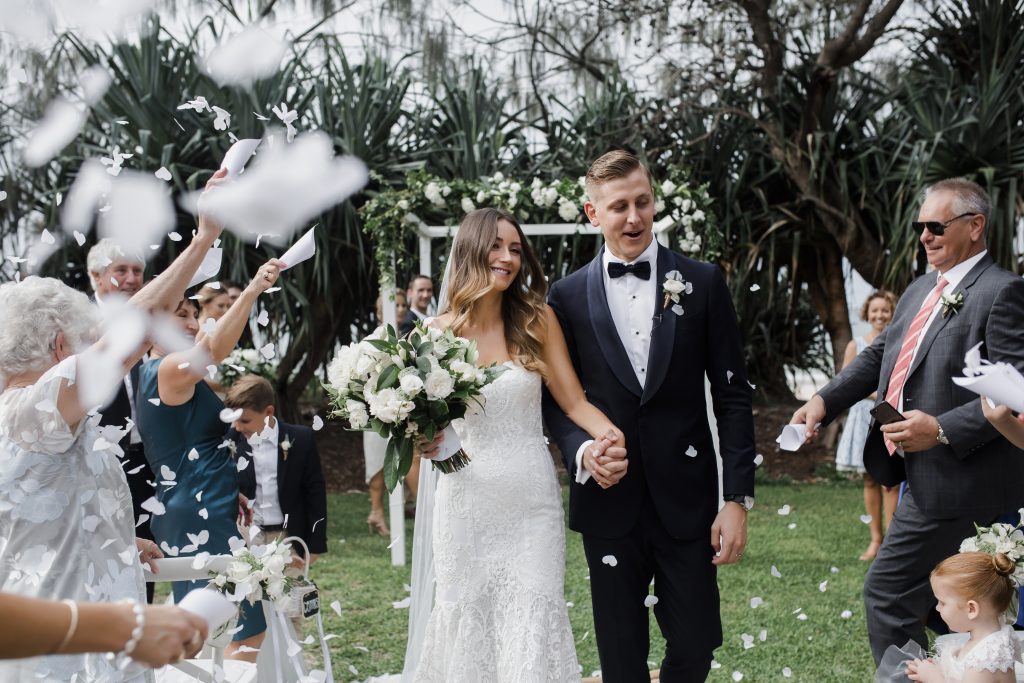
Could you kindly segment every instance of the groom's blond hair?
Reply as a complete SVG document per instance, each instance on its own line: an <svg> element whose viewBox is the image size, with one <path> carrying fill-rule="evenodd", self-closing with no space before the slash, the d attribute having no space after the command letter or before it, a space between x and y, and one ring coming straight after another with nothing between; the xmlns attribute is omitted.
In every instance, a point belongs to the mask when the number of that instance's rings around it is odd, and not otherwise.
<svg viewBox="0 0 1024 683"><path fill-rule="evenodd" d="M653 180L650 170L642 162L638 156L625 150L614 150L604 154L592 163L585 177L585 189L588 197L593 199L598 188L602 185L613 180L629 176L639 168L643 168L653 189Z"/></svg>

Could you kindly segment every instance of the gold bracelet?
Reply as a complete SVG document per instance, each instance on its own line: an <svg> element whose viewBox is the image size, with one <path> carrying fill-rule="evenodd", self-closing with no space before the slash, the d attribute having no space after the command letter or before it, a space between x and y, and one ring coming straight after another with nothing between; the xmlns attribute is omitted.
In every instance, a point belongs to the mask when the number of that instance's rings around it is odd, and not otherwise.
<svg viewBox="0 0 1024 683"><path fill-rule="evenodd" d="M70 622L66 634L54 653L60 653L69 644L77 629L79 615L77 603L69 599L64 599L61 602L69 607L71 615Z"/></svg>

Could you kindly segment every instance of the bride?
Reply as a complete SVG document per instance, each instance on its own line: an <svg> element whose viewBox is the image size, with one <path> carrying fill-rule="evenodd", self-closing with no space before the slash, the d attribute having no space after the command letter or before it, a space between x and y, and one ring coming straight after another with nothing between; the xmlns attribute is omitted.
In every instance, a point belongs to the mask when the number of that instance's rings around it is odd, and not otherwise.
<svg viewBox="0 0 1024 683"><path fill-rule="evenodd" d="M508 369L482 391L486 400L484 410L453 424L471 461L463 470L438 477L433 514L434 602L418 659L405 664L415 681L545 681L579 681L580 677L564 594L565 540L561 491L542 430L541 399L543 382L566 414L596 439L601 451L614 443L622 454L623 436L603 413L588 402L572 366L560 325L545 302L546 282L540 265L513 216L490 207L467 214L454 240L447 277L448 304L431 324L476 342L481 365L502 364ZM594 466L600 484L610 486L625 472L626 461L602 454ZM436 457L441 437L418 448L420 457Z"/></svg>

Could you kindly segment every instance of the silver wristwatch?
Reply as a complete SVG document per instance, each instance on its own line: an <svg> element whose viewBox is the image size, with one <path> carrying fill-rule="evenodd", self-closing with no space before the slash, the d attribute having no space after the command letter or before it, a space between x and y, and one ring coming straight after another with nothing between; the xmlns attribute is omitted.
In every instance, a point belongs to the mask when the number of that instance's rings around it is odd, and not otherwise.
<svg viewBox="0 0 1024 683"><path fill-rule="evenodd" d="M722 499L726 502L734 502L740 504L748 513L754 505L754 499L752 496L740 495L724 495Z"/></svg>
<svg viewBox="0 0 1024 683"><path fill-rule="evenodd" d="M937 420L938 429L937 436L936 436L938 443L945 445L949 445L950 442L946 436L940 423L939 424Z"/></svg>

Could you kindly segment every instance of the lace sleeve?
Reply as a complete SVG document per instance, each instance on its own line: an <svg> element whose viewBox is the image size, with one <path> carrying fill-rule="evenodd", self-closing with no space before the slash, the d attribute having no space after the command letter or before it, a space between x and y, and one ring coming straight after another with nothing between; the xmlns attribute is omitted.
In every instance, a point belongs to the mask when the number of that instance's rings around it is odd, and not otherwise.
<svg viewBox="0 0 1024 683"><path fill-rule="evenodd" d="M1012 627L1005 626L999 631L986 638L969 652L964 659L964 665L966 669L977 671L1000 672L1013 670L1017 652L1016 642L1013 634Z"/></svg>
<svg viewBox="0 0 1024 683"><path fill-rule="evenodd" d="M69 450L85 420L79 422L79 430L73 432L57 409L57 400L62 383L73 384L75 380L77 357L71 356L49 370L33 385L8 391L0 405L0 429L11 441L24 450L57 455Z"/></svg>

